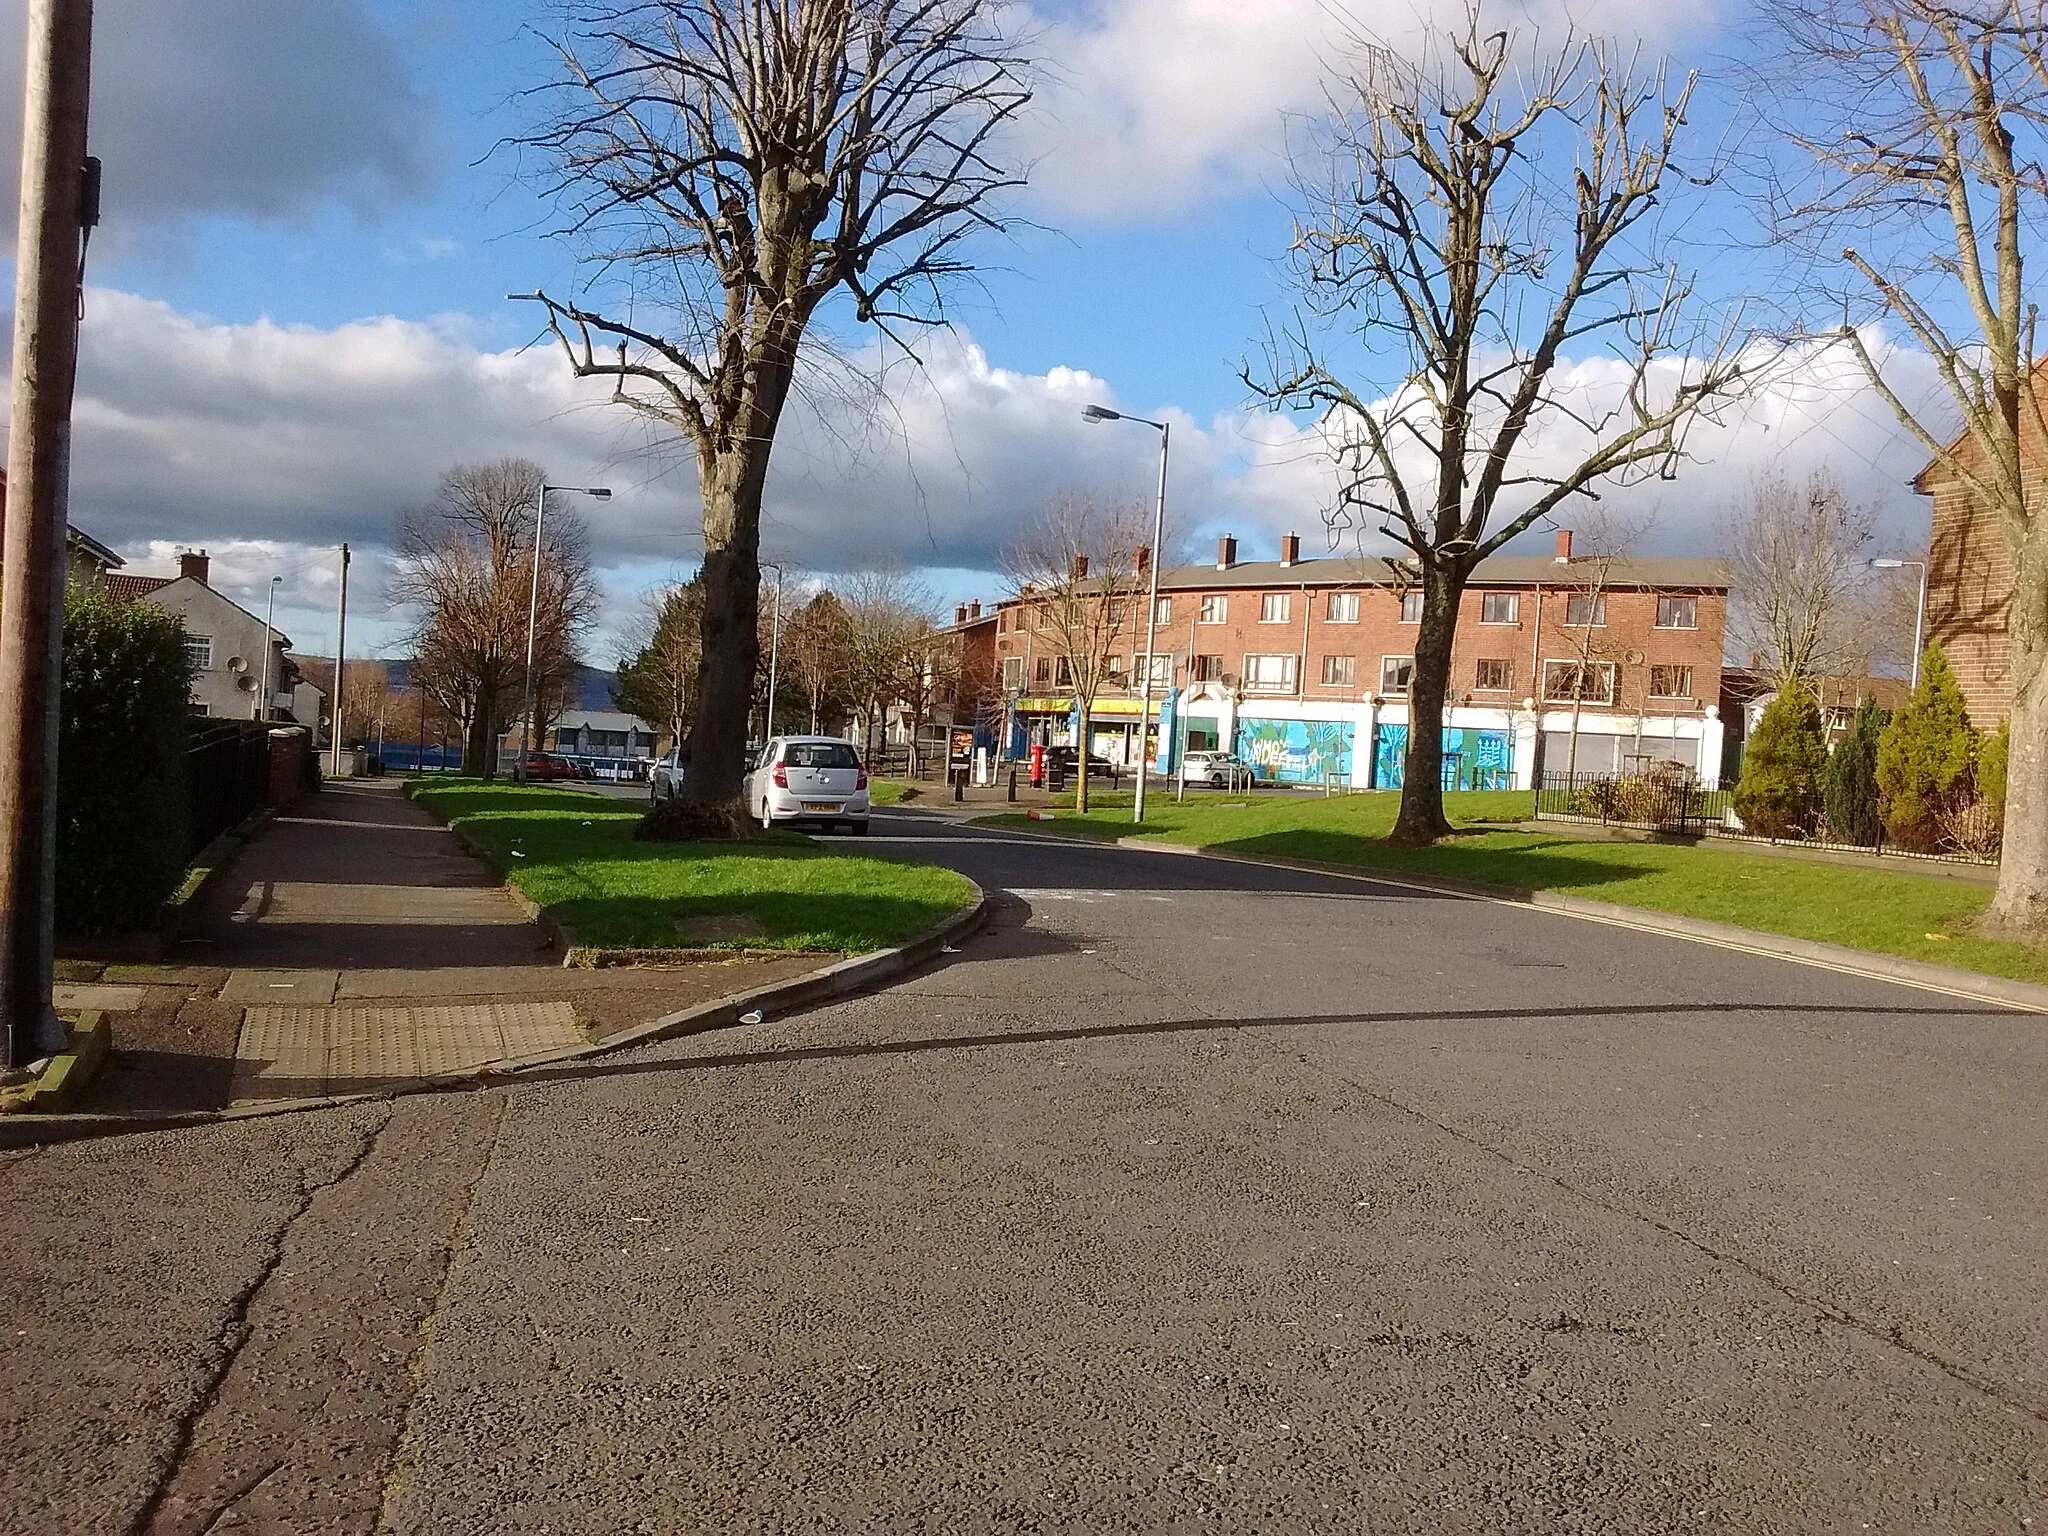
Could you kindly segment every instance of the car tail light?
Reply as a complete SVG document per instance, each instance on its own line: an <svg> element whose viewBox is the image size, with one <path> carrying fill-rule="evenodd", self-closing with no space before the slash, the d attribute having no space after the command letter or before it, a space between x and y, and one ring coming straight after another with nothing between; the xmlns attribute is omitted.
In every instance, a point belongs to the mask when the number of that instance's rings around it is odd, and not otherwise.
<svg viewBox="0 0 2048 1536"><path fill-rule="evenodd" d="M856 790L864 789L868 787L869 780L867 772L863 766L857 771Z"/></svg>
<svg viewBox="0 0 2048 1536"><path fill-rule="evenodd" d="M773 781L776 787L785 789L789 787L785 765L779 762L774 765L772 775Z"/></svg>

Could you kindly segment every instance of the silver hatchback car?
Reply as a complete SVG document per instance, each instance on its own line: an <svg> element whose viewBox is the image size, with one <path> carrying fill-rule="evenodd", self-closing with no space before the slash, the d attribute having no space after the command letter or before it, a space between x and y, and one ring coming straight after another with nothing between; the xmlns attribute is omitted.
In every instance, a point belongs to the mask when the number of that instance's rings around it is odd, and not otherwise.
<svg viewBox="0 0 2048 1536"><path fill-rule="evenodd" d="M653 764L649 774L649 799L651 805L659 805L668 800L675 799L680 794L687 762L687 753L681 745L677 745Z"/></svg>
<svg viewBox="0 0 2048 1536"><path fill-rule="evenodd" d="M871 807L868 776L854 744L841 738L794 736L769 740L746 782L746 805L763 827L798 822L844 825L859 835L868 832Z"/></svg>

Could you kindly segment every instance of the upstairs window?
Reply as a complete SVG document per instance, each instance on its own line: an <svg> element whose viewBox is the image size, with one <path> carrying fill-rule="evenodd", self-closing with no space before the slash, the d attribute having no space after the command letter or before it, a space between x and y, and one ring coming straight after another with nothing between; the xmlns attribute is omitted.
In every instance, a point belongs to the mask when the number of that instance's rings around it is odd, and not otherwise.
<svg viewBox="0 0 2048 1536"><path fill-rule="evenodd" d="M1546 701L1569 703L1575 702L1611 705L1615 695L1616 665L1610 662L1546 661L1545 665L1543 696Z"/></svg>
<svg viewBox="0 0 2048 1536"><path fill-rule="evenodd" d="M1508 625L1519 623L1519 599L1517 593L1489 592L1481 596L1481 623Z"/></svg>
<svg viewBox="0 0 2048 1536"><path fill-rule="evenodd" d="M1281 593L1267 593L1261 597L1260 623L1288 623L1290 605L1289 594Z"/></svg>
<svg viewBox="0 0 2048 1536"><path fill-rule="evenodd" d="M1692 679L1692 667L1685 666L1653 665L1650 669L1650 693L1652 697L1675 699L1688 699L1693 696Z"/></svg>
<svg viewBox="0 0 2048 1536"><path fill-rule="evenodd" d="M1244 685L1247 692L1294 692L1297 658L1293 653L1245 656Z"/></svg>
<svg viewBox="0 0 2048 1536"><path fill-rule="evenodd" d="M1379 693L1388 697L1406 697L1410 692L1414 664L1412 656L1391 656L1383 658Z"/></svg>
<svg viewBox="0 0 2048 1536"><path fill-rule="evenodd" d="M1199 621L1205 624L1221 624L1227 621L1227 597L1220 594L1211 594L1203 597L1201 601Z"/></svg>
<svg viewBox="0 0 2048 1536"><path fill-rule="evenodd" d="M1172 599L1168 597L1161 597L1156 600L1154 607L1153 620L1156 625L1165 625L1172 622Z"/></svg>
<svg viewBox="0 0 2048 1536"><path fill-rule="evenodd" d="M1424 595L1419 589L1405 592L1401 598L1401 622L1405 624L1420 624L1423 612Z"/></svg>
<svg viewBox="0 0 2048 1536"><path fill-rule="evenodd" d="M188 662L194 671L202 672L213 668L213 637L187 634L183 641Z"/></svg>
<svg viewBox="0 0 2048 1536"><path fill-rule="evenodd" d="M1567 601L1565 622L1568 627L1602 627L1606 626L1605 593L1595 594L1582 592L1569 595Z"/></svg>
<svg viewBox="0 0 2048 1536"><path fill-rule="evenodd" d="M1327 622L1348 624L1358 622L1359 608L1359 595L1354 592L1333 592L1327 597Z"/></svg>
<svg viewBox="0 0 2048 1536"><path fill-rule="evenodd" d="M1200 682L1209 682L1221 680L1224 672L1223 655L1198 655L1193 657L1191 667L1194 680Z"/></svg>
<svg viewBox="0 0 2048 1536"><path fill-rule="evenodd" d="M1354 686L1355 668L1354 657L1349 655L1324 655L1321 660L1323 686L1350 688Z"/></svg>
<svg viewBox="0 0 2048 1536"><path fill-rule="evenodd" d="M1476 663L1474 691L1507 692L1513 689L1513 661L1505 659L1481 658Z"/></svg>
<svg viewBox="0 0 2048 1536"><path fill-rule="evenodd" d="M1660 596L1657 600L1655 627L1663 629L1697 629L1697 598L1692 596Z"/></svg>

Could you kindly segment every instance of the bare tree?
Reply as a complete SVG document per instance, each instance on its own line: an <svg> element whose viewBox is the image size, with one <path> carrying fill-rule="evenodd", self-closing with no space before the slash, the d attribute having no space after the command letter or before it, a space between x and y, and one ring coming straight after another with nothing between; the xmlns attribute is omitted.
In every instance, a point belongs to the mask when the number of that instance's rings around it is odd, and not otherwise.
<svg viewBox="0 0 2048 1536"><path fill-rule="evenodd" d="M1777 472L1759 476L1721 522L1720 542L1731 563L1731 597L1727 635L1737 654L1756 654L1774 692L1852 670L1867 659L1864 593L1869 584L1866 554L1875 527L1875 509L1853 505L1835 473L1820 467L1799 485Z"/></svg>
<svg viewBox="0 0 2048 1536"><path fill-rule="evenodd" d="M702 645L687 797L737 807L756 667L761 498L776 434L818 308L843 289L855 318L896 334L942 320L947 283L970 269L960 242L973 231L1003 227L995 200L1022 180L997 162L998 131L1026 105L1025 62L1001 32L998 0L568 0L577 27L558 47L562 110L530 143L556 159L570 228L603 272L626 275L632 300L608 307L537 296L576 375L611 380L614 400L689 441L696 455L705 549Z"/></svg>
<svg viewBox="0 0 2048 1536"><path fill-rule="evenodd" d="M911 739L911 770L914 777L922 770L920 738L922 727L934 719L941 705L950 704L960 680L959 644L926 618L920 621L907 640L900 692L902 714Z"/></svg>
<svg viewBox="0 0 2048 1536"><path fill-rule="evenodd" d="M850 699L851 675L849 660L854 650L853 630L846 609L836 594L822 590L791 618L785 626L784 657L790 680L809 708L809 729L816 735L835 711L842 715Z"/></svg>
<svg viewBox="0 0 2048 1536"><path fill-rule="evenodd" d="M2025 252L2048 190L2042 135L2048 120L2048 0L1777 0L1785 63L1799 74L1800 117L1783 131L1806 156L1813 175L1778 189L1779 231L1841 253L1869 309L1898 322L1933 361L1940 383L1938 420L1896 373L1900 362L1850 322L1835 332L1858 359L1874 387L1945 477L1959 485L1996 522L2010 554L2015 579L2006 617L2013 691L2004 849L1987 925L2038 940L2048 929L2048 519L2031 485L2048 431L2037 387L2036 307L2029 300Z"/></svg>
<svg viewBox="0 0 2048 1536"><path fill-rule="evenodd" d="M1003 572L1015 595L1025 603L1043 650L1055 659L1063 676L1053 679L1059 691L1071 691L1076 711L1076 809L1085 813L1088 802L1087 760L1093 707L1102 689L1125 681L1112 669L1112 659L1134 653L1142 643L1138 614L1147 585L1142 557L1151 536L1151 510L1143 501L1101 501L1071 493L1056 499L1003 557Z"/></svg>
<svg viewBox="0 0 2048 1536"><path fill-rule="evenodd" d="M413 648L426 684L464 720L467 732L465 771L487 777L495 773L498 738L524 686L529 603L533 577L533 513L545 477L541 466L525 459L506 459L456 467L445 473L433 504L401 514L392 600L417 611ZM559 702L574 676L577 642L597 611L598 593L590 573L587 528L573 512L559 509L546 519L534 620L536 693Z"/></svg>
<svg viewBox="0 0 2048 1536"><path fill-rule="evenodd" d="M1338 493L1326 516L1335 537L1386 534L1413 553L1424 598L1412 680L1404 785L1394 841L1424 845L1450 830L1441 805L1442 723L1460 595L1477 563L1572 499L1676 472L1690 423L1732 397L1749 373L1731 322L1714 323L1695 302L1692 279L1665 255L1653 215L1687 180L1674 158L1694 81L1676 85L1608 45L1573 35L1533 52L1483 19L1481 0L1469 0L1463 26L1418 67L1379 42L1356 43L1349 74L1333 84L1328 123L1295 164L1294 280L1307 316L1271 340L1264 378L1246 368L1245 383L1274 406L1319 411L1337 461ZM1604 354L1609 383L1586 388L1555 375L1567 348ZM1349 379L1322 332L1352 335L1365 351L1358 375Z"/></svg>
<svg viewBox="0 0 2048 1536"><path fill-rule="evenodd" d="M887 712L901 700L908 684L907 673L920 635L929 628L934 599L927 589L899 571L870 570L854 572L846 579L841 601L847 627L846 674L849 692L861 717L865 749L873 757L877 740L886 748Z"/></svg>

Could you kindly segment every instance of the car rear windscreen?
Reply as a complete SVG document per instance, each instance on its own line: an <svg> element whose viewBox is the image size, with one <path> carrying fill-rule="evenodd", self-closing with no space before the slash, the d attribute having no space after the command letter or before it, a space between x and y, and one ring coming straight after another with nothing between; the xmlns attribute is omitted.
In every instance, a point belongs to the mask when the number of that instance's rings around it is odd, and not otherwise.
<svg viewBox="0 0 2048 1536"><path fill-rule="evenodd" d="M785 748L784 763L790 767L821 769L855 769L859 767L859 760L853 747L845 743L790 743Z"/></svg>

